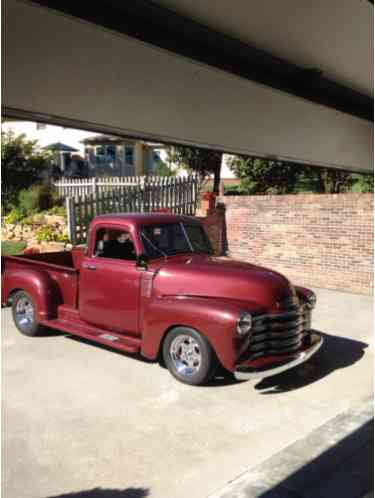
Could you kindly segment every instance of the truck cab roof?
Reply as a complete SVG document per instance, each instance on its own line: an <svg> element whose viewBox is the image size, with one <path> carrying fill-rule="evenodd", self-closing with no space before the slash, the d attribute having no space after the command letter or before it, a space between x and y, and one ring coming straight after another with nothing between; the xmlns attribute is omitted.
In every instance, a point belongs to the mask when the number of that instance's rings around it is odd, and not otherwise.
<svg viewBox="0 0 375 498"><path fill-rule="evenodd" d="M199 221L195 218L183 215L176 215L169 213L118 213L116 214L109 214L96 216L91 223L92 228L99 224L106 223L112 223L116 224L123 223L136 228L147 225L162 224L169 224L181 222L197 223Z"/></svg>

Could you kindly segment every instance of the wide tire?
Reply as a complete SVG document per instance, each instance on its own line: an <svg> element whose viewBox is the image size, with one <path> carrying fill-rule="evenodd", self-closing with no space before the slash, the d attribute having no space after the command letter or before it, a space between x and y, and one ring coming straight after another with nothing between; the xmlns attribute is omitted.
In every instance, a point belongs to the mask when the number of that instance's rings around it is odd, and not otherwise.
<svg viewBox="0 0 375 498"><path fill-rule="evenodd" d="M37 322L36 315L36 306L31 296L26 291L19 291L12 297L12 313L14 322L18 330L23 334L27 336L38 336L42 331L42 326Z"/></svg>
<svg viewBox="0 0 375 498"><path fill-rule="evenodd" d="M165 339L163 346L163 357L165 364L172 375L178 380L184 383L192 385L199 385L206 384L214 375L218 365L218 361L215 353L206 337L205 337L195 330L187 327L176 327L170 331Z"/></svg>

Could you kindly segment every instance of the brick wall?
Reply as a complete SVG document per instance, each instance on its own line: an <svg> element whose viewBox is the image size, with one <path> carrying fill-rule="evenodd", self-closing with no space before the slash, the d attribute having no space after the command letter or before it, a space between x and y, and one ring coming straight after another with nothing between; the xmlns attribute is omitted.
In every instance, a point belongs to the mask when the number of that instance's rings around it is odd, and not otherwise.
<svg viewBox="0 0 375 498"><path fill-rule="evenodd" d="M246 196L220 197L217 201L225 205L225 222L228 253L231 257L263 265L277 270L284 274L294 282L302 285L336 289L355 293L372 294L373 284L373 196L369 194L349 194L329 195ZM211 225L217 223L209 215L205 224Z"/></svg>
<svg viewBox="0 0 375 498"><path fill-rule="evenodd" d="M208 210L205 212L201 212L199 218L201 221L209 238L215 254L216 256L222 255L224 251L225 237L225 209L214 209L212 210Z"/></svg>

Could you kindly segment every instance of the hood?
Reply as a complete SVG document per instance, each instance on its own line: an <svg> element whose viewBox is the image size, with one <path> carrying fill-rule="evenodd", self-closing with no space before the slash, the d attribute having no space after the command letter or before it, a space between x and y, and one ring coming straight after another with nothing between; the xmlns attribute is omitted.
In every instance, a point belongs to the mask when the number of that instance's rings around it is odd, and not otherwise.
<svg viewBox="0 0 375 498"><path fill-rule="evenodd" d="M166 260L160 268L154 280L154 289L158 295L198 296L209 298L221 298L247 302L250 308L255 305L270 312L280 310L282 303L295 295L295 290L288 280L280 273L255 265L226 258L219 258L202 255L174 257Z"/></svg>

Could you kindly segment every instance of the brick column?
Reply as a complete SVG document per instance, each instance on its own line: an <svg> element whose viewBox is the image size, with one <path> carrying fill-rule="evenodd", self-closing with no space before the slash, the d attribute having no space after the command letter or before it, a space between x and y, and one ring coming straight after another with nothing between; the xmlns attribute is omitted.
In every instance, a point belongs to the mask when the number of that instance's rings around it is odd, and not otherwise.
<svg viewBox="0 0 375 498"><path fill-rule="evenodd" d="M225 211L224 207L217 207L217 208L208 210L205 217L199 217L213 247L215 255L223 255L226 250L226 242Z"/></svg>

